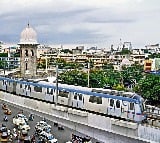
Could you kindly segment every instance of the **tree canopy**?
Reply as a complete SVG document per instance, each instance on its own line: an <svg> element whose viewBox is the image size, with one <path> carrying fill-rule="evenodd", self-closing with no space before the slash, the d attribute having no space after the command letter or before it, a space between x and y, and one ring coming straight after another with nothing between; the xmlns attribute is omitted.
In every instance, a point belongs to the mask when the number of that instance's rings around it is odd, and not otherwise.
<svg viewBox="0 0 160 143"><path fill-rule="evenodd" d="M141 95L146 99L148 100L148 102L155 105L156 104L160 104L160 76L158 75L151 74L147 74L144 79L143 77L139 82L139 83L135 88L134 90Z"/></svg>

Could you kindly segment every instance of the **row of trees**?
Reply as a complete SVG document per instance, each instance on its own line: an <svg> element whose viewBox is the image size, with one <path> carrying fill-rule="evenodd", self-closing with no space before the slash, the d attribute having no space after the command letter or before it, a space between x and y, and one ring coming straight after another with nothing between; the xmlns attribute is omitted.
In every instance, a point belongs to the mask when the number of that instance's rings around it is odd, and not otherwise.
<svg viewBox="0 0 160 143"><path fill-rule="evenodd" d="M128 90L127 87L129 85L135 85L134 89L133 87L133 91L134 91L142 96L146 99L152 104L159 104L160 96L160 76L158 75L148 74L143 72L143 66L137 65L133 65L130 67L122 67L122 71L115 71L113 67L113 65L105 63L102 67L102 69L93 69L92 66L90 67L89 78L90 87L96 88L100 88L111 87L112 89L121 90ZM86 87L88 84L88 75L87 71L88 71L87 63L88 61L87 60L85 64L78 64L75 62L71 63L67 63L66 61L62 59L58 59L57 61L54 61L54 64L58 64L60 69L64 69L64 72L59 75L59 79L64 83L74 85L78 85ZM53 64L53 60L51 63ZM93 64L92 62L91 65Z"/></svg>
<svg viewBox="0 0 160 143"><path fill-rule="evenodd" d="M112 69L107 69L109 70L104 69L100 70L91 69L90 72L89 78L90 82L90 87L97 88L101 88L110 87L113 89L119 90L123 90L128 91L128 87L127 89L126 87L131 84L135 84L135 86L132 90L139 94L150 102L150 104L156 104L156 105L160 104L160 77L159 75L149 74L143 72L143 68L139 66L131 66L133 67L124 68L121 72L115 71ZM79 70L74 69L76 70L71 69L73 70L66 71L60 74L60 77L59 77L63 83L77 85L83 86L87 86L88 75L87 72L86 72ZM135 81L139 84L134 83Z"/></svg>

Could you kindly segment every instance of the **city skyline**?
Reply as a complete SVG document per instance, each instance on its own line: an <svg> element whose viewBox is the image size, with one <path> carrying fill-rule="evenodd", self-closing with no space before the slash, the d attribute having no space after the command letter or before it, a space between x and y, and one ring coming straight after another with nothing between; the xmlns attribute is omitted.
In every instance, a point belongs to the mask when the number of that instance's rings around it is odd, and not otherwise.
<svg viewBox="0 0 160 143"><path fill-rule="evenodd" d="M31 26L36 30L37 34L38 42L43 44L78 45L86 45L97 46L101 48L109 48L111 44L115 45L117 44L121 41L119 40L132 42L133 47L143 47L148 44L155 44L159 43L160 32L159 27L160 15L160 1L156 0L151 1L147 0L104 0L99 1L97 0L49 0L42 1L34 0L17 0L13 1L10 0L0 1L0 10L1 25L0 40L9 43L18 43L20 38L20 34L29 22Z"/></svg>

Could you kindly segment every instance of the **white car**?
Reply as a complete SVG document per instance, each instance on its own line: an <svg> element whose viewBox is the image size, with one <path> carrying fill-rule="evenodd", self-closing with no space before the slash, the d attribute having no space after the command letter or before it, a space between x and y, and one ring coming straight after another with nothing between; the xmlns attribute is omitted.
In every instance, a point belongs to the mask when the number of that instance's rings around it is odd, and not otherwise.
<svg viewBox="0 0 160 143"><path fill-rule="evenodd" d="M51 126L44 121L40 121L39 123L38 121L35 127L36 130L39 130L49 132L51 131Z"/></svg>
<svg viewBox="0 0 160 143"><path fill-rule="evenodd" d="M21 114L17 114L13 119L13 124L19 126L20 125L24 125L28 120L25 115Z"/></svg>
<svg viewBox="0 0 160 143"><path fill-rule="evenodd" d="M30 126L28 124L24 123L25 124L19 124L18 128L21 130L28 131L30 130Z"/></svg>
<svg viewBox="0 0 160 143"><path fill-rule="evenodd" d="M39 136L40 136L40 138L44 141L48 142L49 143L58 143L58 140L55 138L54 137L51 133L48 133L44 131L42 131Z"/></svg>

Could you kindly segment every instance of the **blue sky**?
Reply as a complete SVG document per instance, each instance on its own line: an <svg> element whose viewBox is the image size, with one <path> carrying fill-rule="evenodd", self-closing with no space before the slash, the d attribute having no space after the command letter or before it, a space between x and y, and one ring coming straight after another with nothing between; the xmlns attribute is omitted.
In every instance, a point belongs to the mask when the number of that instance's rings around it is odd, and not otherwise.
<svg viewBox="0 0 160 143"><path fill-rule="evenodd" d="M18 43L20 38L20 34L23 29L27 26L28 20L32 27L36 30L37 34L38 42L42 44L71 45L84 45L97 46L100 48L109 48L111 44L118 45L120 38L124 41L130 41L135 48L143 47L148 44L154 44L159 43L160 39L160 0L0 0L0 20L1 22L0 41L4 41L6 43Z"/></svg>

